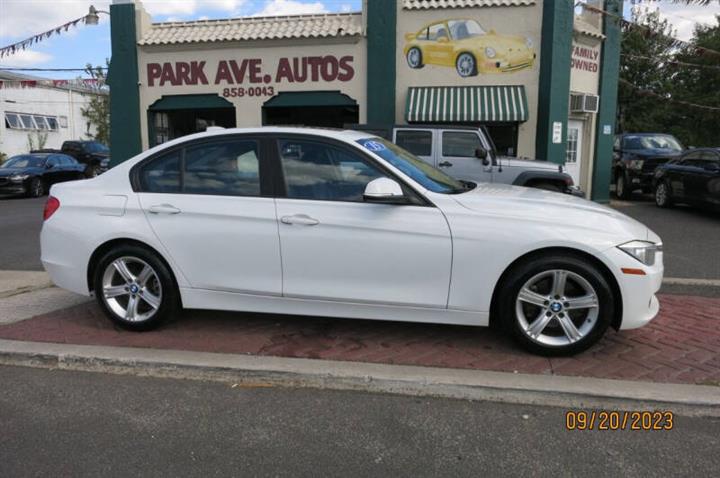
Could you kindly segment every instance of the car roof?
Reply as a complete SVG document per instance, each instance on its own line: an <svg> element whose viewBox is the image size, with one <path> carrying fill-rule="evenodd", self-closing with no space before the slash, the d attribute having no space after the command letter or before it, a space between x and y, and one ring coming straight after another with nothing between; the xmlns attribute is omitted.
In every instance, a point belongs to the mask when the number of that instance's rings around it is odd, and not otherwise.
<svg viewBox="0 0 720 478"><path fill-rule="evenodd" d="M351 130L346 130L327 128L303 127L264 126L266 127L226 128L212 127L206 131L176 138L160 146L166 146L185 143L185 142L196 139L209 138L216 136L239 134L294 134L309 135L347 141L354 141L365 138L377 136L367 132Z"/></svg>

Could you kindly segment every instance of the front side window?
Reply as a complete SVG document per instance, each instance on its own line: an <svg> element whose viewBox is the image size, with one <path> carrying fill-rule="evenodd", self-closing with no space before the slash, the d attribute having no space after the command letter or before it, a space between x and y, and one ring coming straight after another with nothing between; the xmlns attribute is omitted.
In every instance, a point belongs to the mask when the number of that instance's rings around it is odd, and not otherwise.
<svg viewBox="0 0 720 478"><path fill-rule="evenodd" d="M323 143L306 140L296 140L284 139L279 141L280 156L288 198L316 200L351 201L362 202L366 185L371 181L385 175L361 155Z"/></svg>
<svg viewBox="0 0 720 478"><path fill-rule="evenodd" d="M396 139L395 144L417 156L431 156L432 152L432 131L406 130L399 130L396 134Z"/></svg>
<svg viewBox="0 0 720 478"><path fill-rule="evenodd" d="M139 174L140 189L144 192L161 193L179 193L181 188L180 162L181 156L181 150L176 150L154 158L142 167Z"/></svg>
<svg viewBox="0 0 720 478"><path fill-rule="evenodd" d="M476 149L482 147L480 139L476 133L472 132L443 132L442 137L442 155L445 157L461 157L474 158Z"/></svg>
<svg viewBox="0 0 720 478"><path fill-rule="evenodd" d="M184 183L183 192L189 194L205 194L231 196L260 196L259 158L257 142L238 140L204 144L187 148L185 155L185 165L183 179Z"/></svg>
<svg viewBox="0 0 720 478"><path fill-rule="evenodd" d="M452 38L456 40L460 40L480 36L485 34L485 32L481 26L474 20L449 20L448 24Z"/></svg>

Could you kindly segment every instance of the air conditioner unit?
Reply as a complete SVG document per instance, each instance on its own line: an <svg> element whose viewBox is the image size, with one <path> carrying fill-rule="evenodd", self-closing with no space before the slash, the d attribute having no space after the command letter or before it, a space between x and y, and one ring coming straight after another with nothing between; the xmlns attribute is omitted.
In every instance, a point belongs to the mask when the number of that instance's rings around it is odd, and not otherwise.
<svg viewBox="0 0 720 478"><path fill-rule="evenodd" d="M599 105L599 98L597 95L585 94L571 94L570 99L570 110L574 113L597 113Z"/></svg>

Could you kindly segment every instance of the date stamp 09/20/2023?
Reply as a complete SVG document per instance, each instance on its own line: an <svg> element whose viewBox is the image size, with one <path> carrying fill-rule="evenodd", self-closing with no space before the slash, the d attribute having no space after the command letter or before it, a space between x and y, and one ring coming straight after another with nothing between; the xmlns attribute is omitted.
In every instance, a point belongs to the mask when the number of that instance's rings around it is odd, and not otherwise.
<svg viewBox="0 0 720 478"><path fill-rule="evenodd" d="M565 428L570 431L599 430L628 430L647 431L672 430L674 426L674 413L670 411L618 411L592 410L588 411L582 410L567 410L565 414Z"/></svg>

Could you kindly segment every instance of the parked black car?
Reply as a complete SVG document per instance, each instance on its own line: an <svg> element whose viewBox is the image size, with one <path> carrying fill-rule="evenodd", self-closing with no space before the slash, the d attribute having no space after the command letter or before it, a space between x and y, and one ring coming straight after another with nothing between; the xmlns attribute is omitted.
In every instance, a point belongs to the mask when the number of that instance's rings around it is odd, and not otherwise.
<svg viewBox="0 0 720 478"><path fill-rule="evenodd" d="M657 168L654 177L654 188L656 204L660 207L669 207L675 203L684 203L694 205L706 205L720 210L720 148L699 148L688 151L679 158Z"/></svg>
<svg viewBox="0 0 720 478"><path fill-rule="evenodd" d="M64 154L54 153L32 153L13 156L0 165L0 194L24 194L30 197L39 197L46 193L54 183L85 178L85 166L79 163L73 158Z"/></svg>
<svg viewBox="0 0 720 478"><path fill-rule="evenodd" d="M110 159L110 151L108 147L101 143L96 141L79 141L64 141L61 147L61 152L73 157L78 161L86 166L85 172L87 177L94 177L107 170Z"/></svg>
<svg viewBox="0 0 720 478"><path fill-rule="evenodd" d="M678 157L685 149L679 141L671 135L656 133L624 133L616 136L614 145L613 162L613 176L617 198L628 199L634 190L642 190L645 194L652 191L654 171L658 166Z"/></svg>

